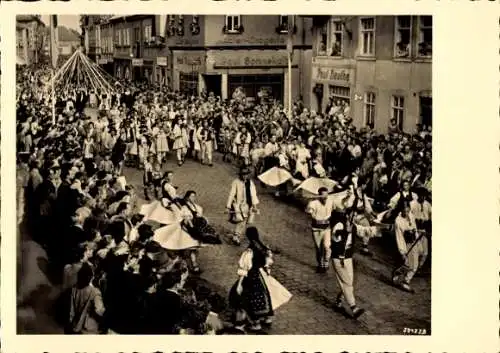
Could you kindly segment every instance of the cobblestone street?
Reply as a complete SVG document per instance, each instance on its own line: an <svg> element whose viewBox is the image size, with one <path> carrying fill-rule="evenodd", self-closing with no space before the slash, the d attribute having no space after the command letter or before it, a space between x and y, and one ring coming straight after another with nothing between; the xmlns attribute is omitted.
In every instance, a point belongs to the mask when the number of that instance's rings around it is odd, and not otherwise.
<svg viewBox="0 0 500 353"><path fill-rule="evenodd" d="M355 291L359 304L367 310L365 315L355 321L333 311L331 307L338 290L333 271L325 275L315 274L314 250L307 217L301 208L274 198L270 190L260 189L259 197L261 215L256 218L256 224L261 232L264 241L276 252L273 274L294 296L289 303L278 309L275 322L269 334L401 334L404 327L425 328L429 333L431 312L430 305L431 297L429 276L415 278L413 285L418 294L411 294L400 291L389 284L392 269L381 247L375 246L375 257L367 258L360 255L355 257ZM174 172L174 184L179 187L178 192L182 194L189 189L196 190L200 202L209 221L227 235L231 230L224 211L230 184L236 173L236 168L219 160L213 168L189 161L180 168L172 162L168 165ZM223 245L215 246L200 250L200 262L204 271L201 276L204 280L217 286L224 297L236 279L236 268L239 255L246 245L238 248L225 241ZM142 190L142 175L140 170L126 169L127 180L136 187L140 195Z"/></svg>
<svg viewBox="0 0 500 353"><path fill-rule="evenodd" d="M402 334L404 327L425 329L430 333L431 302L430 280L429 276L416 277L412 284L418 293L412 295L390 286L391 267L382 248L375 243L373 257L369 258L359 255L355 256L355 288L358 304L366 309L366 314L356 321L335 312L331 308L338 289L333 271L323 275L316 274L313 248L307 217L300 207L275 199L270 190L260 189L261 215L257 217L256 224L261 232L263 240L276 252L273 275L294 295L289 302L277 310L274 324L267 334ZM225 298L236 277L237 261L246 244L236 248L226 240L231 230L224 211L229 185L236 173L236 167L218 160L213 169L188 160L181 168L169 162L169 166L174 172L174 184L178 186L180 195L189 189L196 190L200 202L209 221L225 236L223 245L208 247L200 250L200 261L203 271L200 278ZM51 317L48 308L59 292L47 277L46 255L39 245L30 240L24 239L20 247L22 254L22 270L20 274L20 299L24 302L18 312L18 327L21 332L61 333L60 329ZM142 197L142 171L128 168L124 171L128 182L136 187Z"/></svg>

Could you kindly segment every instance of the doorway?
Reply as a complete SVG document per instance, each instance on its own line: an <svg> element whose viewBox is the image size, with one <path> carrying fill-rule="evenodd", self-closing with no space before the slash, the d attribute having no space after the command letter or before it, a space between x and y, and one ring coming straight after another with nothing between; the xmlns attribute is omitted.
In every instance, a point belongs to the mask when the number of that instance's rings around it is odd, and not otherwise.
<svg viewBox="0 0 500 353"><path fill-rule="evenodd" d="M420 96L420 121L423 127L424 126L432 126L432 97L428 97Z"/></svg>
<svg viewBox="0 0 500 353"><path fill-rule="evenodd" d="M204 75L205 84L207 93L213 92L213 94L217 97L222 95L222 75L216 74L212 74L208 75Z"/></svg>

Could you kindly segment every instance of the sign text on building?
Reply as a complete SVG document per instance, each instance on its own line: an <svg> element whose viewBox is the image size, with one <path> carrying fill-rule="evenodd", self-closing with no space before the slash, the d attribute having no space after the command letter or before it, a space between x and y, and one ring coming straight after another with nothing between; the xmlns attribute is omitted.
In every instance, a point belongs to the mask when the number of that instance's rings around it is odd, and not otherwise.
<svg viewBox="0 0 500 353"><path fill-rule="evenodd" d="M214 67L282 67L287 66L288 62L286 55L259 56L246 56L236 57L229 55L222 57L222 56L215 59L215 63Z"/></svg>
<svg viewBox="0 0 500 353"><path fill-rule="evenodd" d="M156 62L158 66L167 66L167 57L157 57L156 60L158 62Z"/></svg>
<svg viewBox="0 0 500 353"><path fill-rule="evenodd" d="M132 66L143 66L143 59L132 59Z"/></svg>
<svg viewBox="0 0 500 353"><path fill-rule="evenodd" d="M203 63L204 59L200 56L190 56L184 55L186 56L178 56L176 59L175 64L180 65L201 66Z"/></svg>
<svg viewBox="0 0 500 353"><path fill-rule="evenodd" d="M353 74L352 69L338 68L327 68L317 67L315 71L314 79L321 81L334 81L346 83L351 83L353 79Z"/></svg>
<svg viewBox="0 0 500 353"><path fill-rule="evenodd" d="M269 45L281 45L286 44L286 39L283 37L272 37L266 38L255 36L246 36L242 38L238 36L229 35L215 42L215 44L220 45Z"/></svg>

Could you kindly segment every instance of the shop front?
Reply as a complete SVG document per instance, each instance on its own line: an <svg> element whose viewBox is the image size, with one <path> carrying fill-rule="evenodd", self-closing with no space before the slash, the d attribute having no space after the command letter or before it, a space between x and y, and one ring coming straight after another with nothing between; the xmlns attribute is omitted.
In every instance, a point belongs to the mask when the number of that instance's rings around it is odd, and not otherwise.
<svg viewBox="0 0 500 353"><path fill-rule="evenodd" d="M139 58L134 58L133 60L132 58L131 64L133 69L132 78L133 81L141 81L143 77L142 76L144 65L144 60Z"/></svg>
<svg viewBox="0 0 500 353"><path fill-rule="evenodd" d="M114 73L114 61L112 56L108 56L102 55L97 59L97 63L104 71L110 75L113 75Z"/></svg>
<svg viewBox="0 0 500 353"><path fill-rule="evenodd" d="M166 57L162 57L158 56L157 58L156 56L156 70L155 83L159 85L161 87L170 87L170 83L168 65L168 58Z"/></svg>
<svg viewBox="0 0 500 353"><path fill-rule="evenodd" d="M146 82L150 84L154 83L154 69L155 61L152 59L143 59L143 68L142 75L141 79Z"/></svg>
<svg viewBox="0 0 500 353"><path fill-rule="evenodd" d="M313 97L311 101L313 110L324 112L330 101L337 105L345 104L351 107L353 96L353 88L355 81L355 72L354 68L347 66L331 66L317 65L312 67L312 95Z"/></svg>
<svg viewBox="0 0 500 353"><path fill-rule="evenodd" d="M173 85L174 89L185 94L196 95L200 92L201 84L200 76L204 73L205 67L205 52L187 51L173 51Z"/></svg>
<svg viewBox="0 0 500 353"><path fill-rule="evenodd" d="M225 50L221 51L209 51L207 54L207 73L204 77L207 91L220 92L223 99L231 98L236 89L241 88L247 97L251 97L258 101L262 99L275 99L281 102L285 102L287 95L286 91L288 76L288 61L287 52L283 50L274 51L258 50ZM300 94L300 75L296 62L292 62L292 96L296 99Z"/></svg>
<svg viewBox="0 0 500 353"><path fill-rule="evenodd" d="M114 75L117 79L126 80L131 80L132 78L132 63L131 59L116 58L115 57L113 61L114 65Z"/></svg>

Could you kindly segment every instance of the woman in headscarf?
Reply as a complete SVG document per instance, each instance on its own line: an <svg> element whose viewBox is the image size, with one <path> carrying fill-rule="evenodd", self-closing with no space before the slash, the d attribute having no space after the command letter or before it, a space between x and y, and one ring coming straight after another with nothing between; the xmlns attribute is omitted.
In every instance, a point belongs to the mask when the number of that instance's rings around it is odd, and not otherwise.
<svg viewBox="0 0 500 353"><path fill-rule="evenodd" d="M243 328L244 324L242 318L246 315L250 323L249 330L258 331L262 329L262 324L271 324L274 313L272 306L271 297L270 293L260 269L266 270L269 267L272 254L269 248L264 245L261 241L257 228L252 226L246 229L246 236L249 241L249 246L242 254L239 261L237 273L239 277L233 286L230 291L229 299L232 306L236 311L236 316L240 316L235 321L236 327Z"/></svg>

